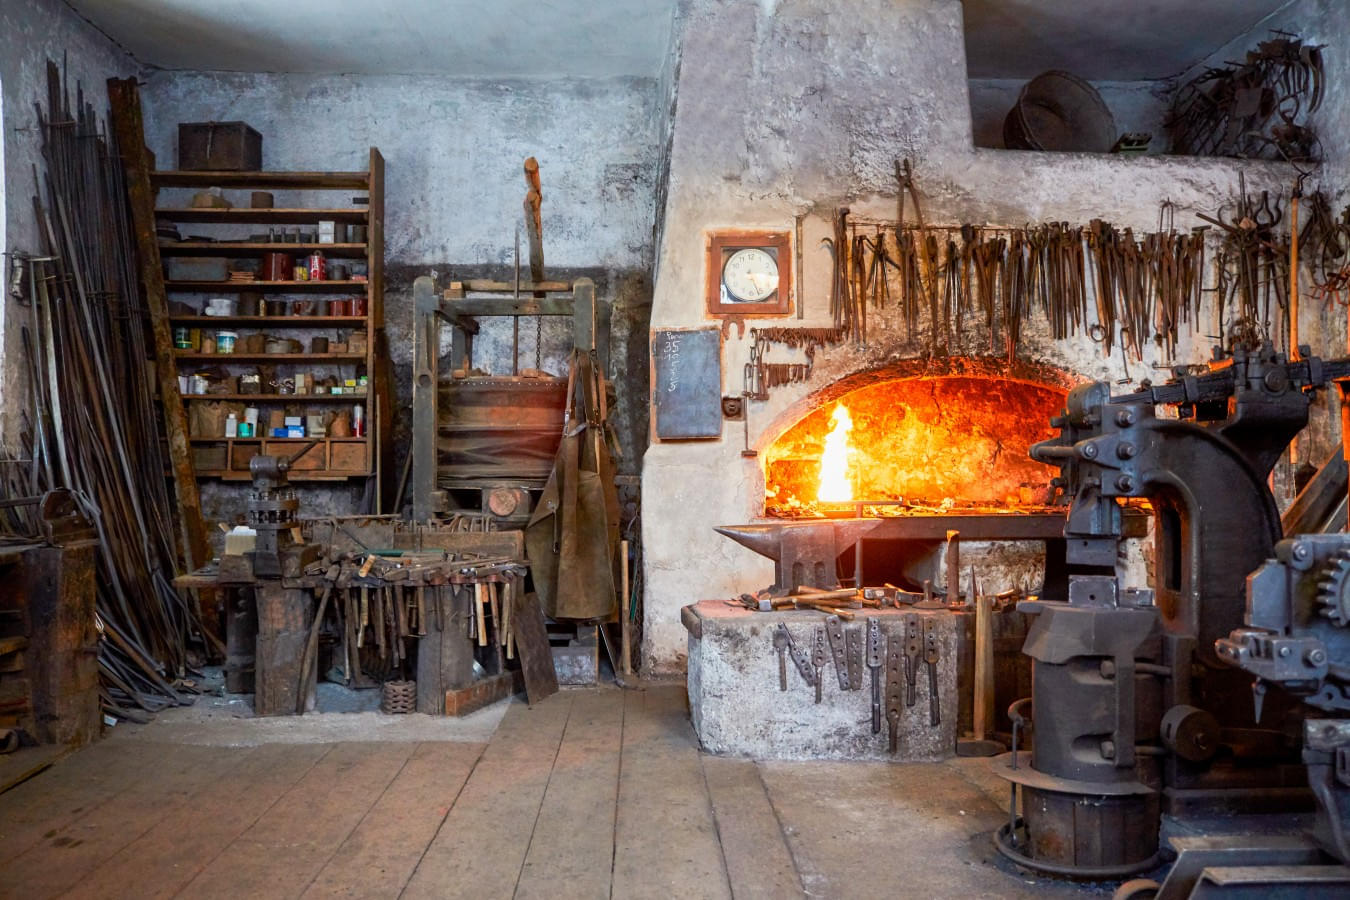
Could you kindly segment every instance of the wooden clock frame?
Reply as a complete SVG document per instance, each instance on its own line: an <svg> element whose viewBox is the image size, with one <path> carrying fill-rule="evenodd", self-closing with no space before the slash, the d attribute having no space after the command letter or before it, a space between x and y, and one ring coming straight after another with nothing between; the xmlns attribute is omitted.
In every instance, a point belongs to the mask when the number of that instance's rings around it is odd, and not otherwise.
<svg viewBox="0 0 1350 900"><path fill-rule="evenodd" d="M785 317L791 314L793 297L791 237L789 232L764 230L728 230L709 233L706 241L705 274L707 312L710 317ZM779 281L776 290L770 297L758 302L723 303L721 299L722 270L728 257L735 251L747 248L759 248L773 253L778 264Z"/></svg>

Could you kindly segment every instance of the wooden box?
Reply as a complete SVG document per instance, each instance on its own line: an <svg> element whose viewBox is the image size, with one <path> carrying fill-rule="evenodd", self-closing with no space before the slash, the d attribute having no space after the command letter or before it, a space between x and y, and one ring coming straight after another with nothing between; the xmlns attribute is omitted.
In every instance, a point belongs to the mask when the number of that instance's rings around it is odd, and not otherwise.
<svg viewBox="0 0 1350 900"><path fill-rule="evenodd" d="M321 440L298 457L292 460L290 464L290 472L300 472L321 470L325 468L325 443ZM281 457L289 457L305 445L297 441L279 442L269 442L265 445L264 452L270 455Z"/></svg>
<svg viewBox="0 0 1350 900"><path fill-rule="evenodd" d="M261 444L252 442L236 442L231 445L230 469L235 470L248 471L251 459L259 453Z"/></svg>
<svg viewBox="0 0 1350 900"><path fill-rule="evenodd" d="M178 169L183 170L234 171L261 171L262 165L260 133L242 121L228 122L181 123L178 127Z"/></svg>
<svg viewBox="0 0 1350 900"><path fill-rule="evenodd" d="M364 442L334 442L331 446L330 470L346 472L352 471L359 472L364 472L367 466L367 454L368 444Z"/></svg>
<svg viewBox="0 0 1350 900"><path fill-rule="evenodd" d="M221 470L227 468L227 446L223 441L219 444L198 445L193 447L193 465L196 470Z"/></svg>

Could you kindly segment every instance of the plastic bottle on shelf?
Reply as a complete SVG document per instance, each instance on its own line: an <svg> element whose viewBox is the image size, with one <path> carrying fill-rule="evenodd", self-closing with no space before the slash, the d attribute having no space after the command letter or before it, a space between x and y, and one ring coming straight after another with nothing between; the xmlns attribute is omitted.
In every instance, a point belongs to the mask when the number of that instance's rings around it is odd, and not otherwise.
<svg viewBox="0 0 1350 900"><path fill-rule="evenodd" d="M366 423L364 407L360 404L356 404L353 409L352 426L352 435L358 437L364 437L366 434Z"/></svg>

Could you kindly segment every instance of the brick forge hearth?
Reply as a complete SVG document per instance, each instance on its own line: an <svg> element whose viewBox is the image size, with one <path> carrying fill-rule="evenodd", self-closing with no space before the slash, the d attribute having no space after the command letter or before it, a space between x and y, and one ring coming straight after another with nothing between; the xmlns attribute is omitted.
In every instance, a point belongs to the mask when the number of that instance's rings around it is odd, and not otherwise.
<svg viewBox="0 0 1350 900"><path fill-rule="evenodd" d="M821 429L841 400L856 407L855 434L905 439L913 465L900 472L893 466L878 486L856 472L859 498L886 500L890 506L865 509L863 514L896 520L934 511L1025 515L1044 508L1054 471L1030 461L1025 448L1049 434L1049 424L1072 386L1097 379L1124 380L1116 354L1108 358L1098 345L1053 341L1028 333L1014 358L970 352L933 356L919 353L893 329L880 328L867 347L842 344L821 349L808 382L774 388L767 400L747 403L749 423L727 420L720 440L653 444L644 460L644 578L643 669L651 674L674 674L687 668L687 635L679 620L680 608L696 600L730 598L775 584L775 562L715 532L717 527L802 521L808 515L855 516L856 505L821 508L808 493L819 471L812 461L821 451ZM972 533L962 546L962 589L968 588L972 564L981 590L1041 587L1045 548L1042 540L983 542ZM865 580L919 586L924 578L943 584L941 535L920 559L909 553L887 565L895 545L877 543L865 549ZM739 373L751 341L731 336L723 343L724 373ZM945 473L918 490L912 476L928 471ZM946 476L958 458L965 473L956 488ZM740 379L724 375L724 392L732 394ZM852 571L852 556L841 558L840 573ZM962 409L961 417L940 416L944 409ZM976 431L971 418L989 420Z"/></svg>

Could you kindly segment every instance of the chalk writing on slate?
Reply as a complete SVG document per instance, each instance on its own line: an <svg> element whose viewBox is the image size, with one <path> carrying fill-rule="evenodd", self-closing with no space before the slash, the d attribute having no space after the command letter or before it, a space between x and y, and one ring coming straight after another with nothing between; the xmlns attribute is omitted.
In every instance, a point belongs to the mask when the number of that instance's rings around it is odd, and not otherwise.
<svg viewBox="0 0 1350 900"><path fill-rule="evenodd" d="M720 330L715 328L688 330L659 330L654 334L653 355L656 370L653 390L657 437L664 440L720 438L722 424Z"/></svg>

